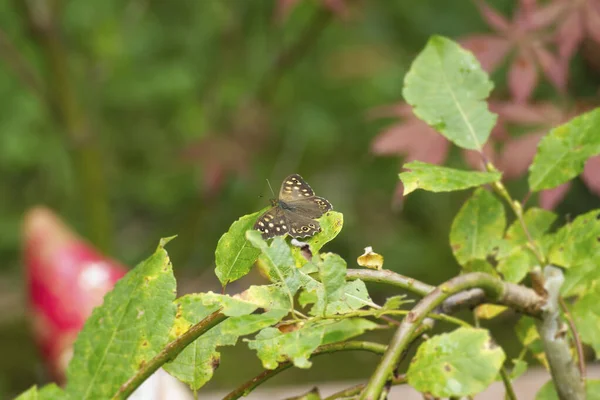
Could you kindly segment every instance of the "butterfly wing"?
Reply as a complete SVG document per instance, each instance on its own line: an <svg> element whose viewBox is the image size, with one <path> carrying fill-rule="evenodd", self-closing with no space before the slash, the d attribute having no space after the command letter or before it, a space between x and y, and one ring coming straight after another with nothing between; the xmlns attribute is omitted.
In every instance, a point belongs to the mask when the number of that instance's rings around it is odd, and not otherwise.
<svg viewBox="0 0 600 400"><path fill-rule="evenodd" d="M253 229L261 232L263 239L269 239L278 236L285 235L289 230L289 225L284 210L276 206L268 210L259 217L253 228Z"/></svg>
<svg viewBox="0 0 600 400"><path fill-rule="evenodd" d="M296 213L309 218L317 218L321 216L332 209L332 205L324 198L316 196L309 184L298 174L292 174L285 179L282 184L279 195L279 200L284 202L289 209Z"/></svg>
<svg viewBox="0 0 600 400"><path fill-rule="evenodd" d="M321 228L319 222L307 217L292 211L283 210L288 224L288 233L291 237L296 238L303 238L312 236L321 231Z"/></svg>
<svg viewBox="0 0 600 400"><path fill-rule="evenodd" d="M298 200L287 203L287 205L297 213L312 219L321 217L324 214L332 209L331 203L327 200L321 197L317 196L311 197Z"/></svg>

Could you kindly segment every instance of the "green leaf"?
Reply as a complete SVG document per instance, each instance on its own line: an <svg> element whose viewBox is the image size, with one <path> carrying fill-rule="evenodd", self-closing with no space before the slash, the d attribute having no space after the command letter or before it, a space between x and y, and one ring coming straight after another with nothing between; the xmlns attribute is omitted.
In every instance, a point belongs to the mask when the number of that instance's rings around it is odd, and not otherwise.
<svg viewBox="0 0 600 400"><path fill-rule="evenodd" d="M458 146L467 149L482 150L496 121L496 115L489 111L485 100L493 88L493 84L474 56L449 39L439 36L433 36L415 60L405 78L403 93L405 99L413 108L413 113Z"/></svg>
<svg viewBox="0 0 600 400"><path fill-rule="evenodd" d="M37 400L39 399L37 385L36 387L35 385L30 388L24 392L19 395L15 400Z"/></svg>
<svg viewBox="0 0 600 400"><path fill-rule="evenodd" d="M373 302L370 298L364 282L357 280L348 282L340 280L345 277L346 265L344 260L337 255L328 253L324 255L317 261L319 271L324 271L328 268L335 269L337 272L331 274L337 277L328 276L329 282L329 291L326 290L325 286L310 275L305 272L304 268L298 269L300 280L304 290L301 292L299 300L301 305L305 306L309 304L314 304L309 313L314 316L328 316L336 314L342 314L357 310L365 306L372 306ZM333 292L331 289L338 287L342 283L342 286ZM344 271L343 275L340 273Z"/></svg>
<svg viewBox="0 0 600 400"><path fill-rule="evenodd" d="M557 395L552 379L545 384L541 388L536 395L535 400L559 400L558 393ZM591 380L587 379L586 382L586 399L591 400L596 400L600 399L600 380Z"/></svg>
<svg viewBox="0 0 600 400"><path fill-rule="evenodd" d="M334 301L339 297L338 292L346 285L346 262L338 255L332 253L322 254L322 260L319 264L319 273L325 294L325 302Z"/></svg>
<svg viewBox="0 0 600 400"><path fill-rule="evenodd" d="M197 390L212 378L214 371L220 363L220 354L217 350L218 346L235 345L239 337L251 334L280 321L289 312L285 310L273 310L260 314L244 315L241 310L251 313L258 307L254 307L254 310L233 304L231 300L211 298L212 302L207 302L206 293L186 295L176 300L178 311L176 320L170 334L171 341L184 333L193 325L205 318L218 309L220 305L227 304L232 309L236 309L236 316L229 318L213 328L192 343L182 351L174 361L164 365L165 370L183 382L189 385L192 390Z"/></svg>
<svg viewBox="0 0 600 400"><path fill-rule="evenodd" d="M576 295L580 296L591 289L600 279L600 255L596 255L596 256L564 271L565 276L565 280L561 288L561 293L564 297L568 297Z"/></svg>
<svg viewBox="0 0 600 400"><path fill-rule="evenodd" d="M487 330L470 328L460 328L452 332L436 336L423 343L419 348L409 367L407 374L409 384L420 392L429 393L435 397L457 397L474 395L484 390L494 381L502 366L506 355L501 348L494 344Z"/></svg>
<svg viewBox="0 0 600 400"><path fill-rule="evenodd" d="M541 339L537 330L533 318L523 316L520 318L515 327L515 331L519 340L533 355L544 367L549 368Z"/></svg>
<svg viewBox="0 0 600 400"><path fill-rule="evenodd" d="M263 285L259 286L251 286L245 291L240 294L239 298L255 304L266 310L285 310L289 312L292 306L287 291L279 285Z"/></svg>
<svg viewBox="0 0 600 400"><path fill-rule="evenodd" d="M273 239L270 246L269 246L258 231L248 231L246 235L251 244L260 250L259 263L271 281L280 283L285 287L291 300L300 287L300 274L297 268L289 247L283 238L278 236ZM293 305L293 300L289 302Z"/></svg>
<svg viewBox="0 0 600 400"><path fill-rule="evenodd" d="M379 328L379 325L366 319L360 318L349 318L340 320L335 323L329 324L324 326L324 335L321 345L333 343L341 342L360 335L367 331Z"/></svg>
<svg viewBox="0 0 600 400"><path fill-rule="evenodd" d="M232 224L227 233L223 234L219 240L217 246L215 253L215 272L222 285L224 286L248 274L260 254L260 250L252 246L246 238L246 231L253 229L254 224L258 218L267 208L258 212L244 216L239 219Z"/></svg>
<svg viewBox="0 0 600 400"><path fill-rule="evenodd" d="M366 286L361 280L356 280L346 283L342 289L338 291L333 295L326 299L323 287L316 288L317 297L317 301L310 311L310 315L317 316L328 316L348 313L362 308L366 306L372 306L373 303L369 296Z"/></svg>
<svg viewBox="0 0 600 400"><path fill-rule="evenodd" d="M217 308L221 307L221 313L228 316L238 316L250 314L257 309L259 305L250 301L246 301L240 298L237 298L226 295L216 294L211 291L204 293L200 293L198 296L202 303L207 307Z"/></svg>
<svg viewBox="0 0 600 400"><path fill-rule="evenodd" d="M600 107L581 115L560 126L553 129L541 141L534 159L530 167L528 180L530 188L533 192L556 187L568 181L581 173L588 158L600 153L600 136L598 132L600 128Z"/></svg>
<svg viewBox="0 0 600 400"><path fill-rule="evenodd" d="M463 267L463 272L484 272L490 274L494 276L499 277L498 273L490 263L486 260L479 259L475 259L466 263Z"/></svg>
<svg viewBox="0 0 600 400"><path fill-rule="evenodd" d="M536 265L536 259L527 251L517 251L498 261L497 269L503 276L506 281L516 283L520 283L531 269L531 267Z"/></svg>
<svg viewBox="0 0 600 400"><path fill-rule="evenodd" d="M175 317L176 307L173 302L176 292L176 284L172 271L172 266L166 251L160 247L157 251L116 283L114 289L105 296L103 305L93 311L91 317L87 320L74 345L74 356L68 367L66 392L71 398L82 399L109 398L116 393L120 386L144 364L157 354L165 345Z"/></svg>
<svg viewBox="0 0 600 400"><path fill-rule="evenodd" d="M417 189L421 189L434 192L445 192L462 190L498 181L501 179L501 172L484 172L466 171L424 163L419 161L414 161L402 166L410 171L398 174L404 186L404 195L407 195Z"/></svg>
<svg viewBox="0 0 600 400"><path fill-rule="evenodd" d="M529 209L524 213L523 218L528 231L534 241L541 239L543 234L545 234L555 221L557 217L555 213L542 209L533 207ZM524 244L528 243L528 238L520 222L516 220L508 227L505 238L515 245Z"/></svg>
<svg viewBox="0 0 600 400"><path fill-rule="evenodd" d="M549 238L550 242L548 252L548 259L552 264L568 268L587 262L589 260L600 256L600 210L597 209L579 216L571 223L564 226Z"/></svg>
<svg viewBox="0 0 600 400"><path fill-rule="evenodd" d="M359 318L345 319L340 321L326 320L315 322L309 322L296 331L284 333L275 328L265 328L252 340L248 340L249 348L257 351L257 355L261 359L264 369L275 369L280 362L292 361L295 366L301 368L310 368L311 364L309 359L313 351L320 345L345 340L359 335L370 329L376 329L377 325L369 321Z"/></svg>
<svg viewBox="0 0 600 400"><path fill-rule="evenodd" d="M37 386L33 386L29 389L18 396L15 400L58 400L67 399L67 397L63 390L55 384L52 383L45 386L38 390Z"/></svg>
<svg viewBox="0 0 600 400"><path fill-rule="evenodd" d="M409 298L408 300L406 295L398 295L387 298L385 303L382 308L382 310L395 310L400 309L403 305L407 304L412 303L415 301L410 299Z"/></svg>
<svg viewBox="0 0 600 400"><path fill-rule="evenodd" d="M515 220L509 227L506 232L504 241L497 255L498 263L497 270L503 275L505 280L515 283L521 282L530 271L535 266L539 263L535 255L528 246L529 239L519 220ZM545 232L550 228L556 218L556 214L549 211L537 208L530 208L523 214L523 220L532 239L538 248L542 247L541 243Z"/></svg>
<svg viewBox="0 0 600 400"><path fill-rule="evenodd" d="M582 297L579 298L573 306L571 311L581 338L583 342L592 346L597 354L600 354L600 335L597 333L600 332L600 286L594 286L593 290L585 293Z"/></svg>
<svg viewBox="0 0 600 400"><path fill-rule="evenodd" d="M469 261L479 259L485 259L493 250L496 247L504 232L506 222L504 207L496 198L493 194L483 189L477 189L472 196L462 207L452 223L450 238L451 247L458 262L462 265L466 265Z"/></svg>
<svg viewBox="0 0 600 400"><path fill-rule="evenodd" d="M325 244L333 240L340 232L343 226L343 214L335 211L329 211L320 218L318 220L321 226L321 231L315 235L309 238L303 239L303 242L308 244L311 252L314 256L318 254ZM302 249L296 246L292 246L292 254L296 262L297 267L301 267L307 263L307 261L301 253Z"/></svg>
<svg viewBox="0 0 600 400"><path fill-rule="evenodd" d="M513 367L509 375L509 377L514 380L518 378L526 372L528 368L528 364L526 361L519 359L512 359Z"/></svg>

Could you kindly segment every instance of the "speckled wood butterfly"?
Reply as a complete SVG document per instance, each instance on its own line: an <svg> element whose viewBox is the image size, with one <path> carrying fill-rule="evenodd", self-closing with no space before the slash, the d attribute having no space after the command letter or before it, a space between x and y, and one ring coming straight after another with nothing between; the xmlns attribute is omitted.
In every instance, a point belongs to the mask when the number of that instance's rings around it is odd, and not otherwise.
<svg viewBox="0 0 600 400"><path fill-rule="evenodd" d="M264 239L267 239L287 234L294 238L298 238L309 237L321 231L320 224L315 219L320 217L325 213L333 209L329 201L321 197L315 196L314 192L299 174L293 174L284 179L280 190L278 199L271 199L271 203L273 207L260 216L254 226L254 229L260 231Z"/></svg>

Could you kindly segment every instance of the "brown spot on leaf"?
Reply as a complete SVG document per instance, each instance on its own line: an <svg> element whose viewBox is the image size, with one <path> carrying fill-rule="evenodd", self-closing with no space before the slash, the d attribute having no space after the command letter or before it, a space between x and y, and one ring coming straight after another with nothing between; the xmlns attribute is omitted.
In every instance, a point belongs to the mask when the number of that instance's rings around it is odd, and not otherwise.
<svg viewBox="0 0 600 400"><path fill-rule="evenodd" d="M461 249L463 247L459 244L455 244L451 245L451 248L455 251L457 251Z"/></svg>
<svg viewBox="0 0 600 400"><path fill-rule="evenodd" d="M142 347L148 347L149 343L147 340L144 340L142 343Z"/></svg>
<svg viewBox="0 0 600 400"><path fill-rule="evenodd" d="M446 372L450 372L452 371L452 367L447 363L444 363L444 369Z"/></svg>
<svg viewBox="0 0 600 400"><path fill-rule="evenodd" d="M140 369L143 368L146 364L146 360L142 360L138 365L139 370Z"/></svg>
<svg viewBox="0 0 600 400"><path fill-rule="evenodd" d="M492 340L490 339L485 342L485 347L490 350L492 350L498 347L496 343Z"/></svg>
<svg viewBox="0 0 600 400"><path fill-rule="evenodd" d="M211 366L213 370L216 370L220 365L220 358L218 357L212 357L211 360Z"/></svg>
<svg viewBox="0 0 600 400"><path fill-rule="evenodd" d="M299 329L299 328L298 324L294 323L283 323L279 325L278 324L277 328L280 332L285 333L287 333L295 331Z"/></svg>

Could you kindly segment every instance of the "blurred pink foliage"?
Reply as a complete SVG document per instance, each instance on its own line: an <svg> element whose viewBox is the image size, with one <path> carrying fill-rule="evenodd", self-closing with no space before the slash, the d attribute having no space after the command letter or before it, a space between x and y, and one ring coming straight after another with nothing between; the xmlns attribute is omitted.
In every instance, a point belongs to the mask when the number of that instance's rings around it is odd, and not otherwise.
<svg viewBox="0 0 600 400"><path fill-rule="evenodd" d="M486 159L493 162L503 173L504 179L515 179L524 175L532 161L541 138L553 128L594 107L580 104L575 107L560 107L549 102L528 103L539 81L538 68L561 95L566 94L570 60L586 37L600 44L600 0L555 0L540 6L536 0L520 0L511 21L481 0L474 0L482 17L494 32L490 34L472 34L460 40L461 45L473 52L485 70L490 73L497 69L510 53L516 55L510 61L508 72L508 89L512 99L508 101L490 101L490 109L498 115L498 121L483 151ZM401 119L375 136L370 149L375 154L384 156L395 155L403 156L405 162L416 160L442 165L446 160L450 144L445 138L415 116L408 104L399 103L376 108L369 113L371 118L394 117ZM581 178L591 191L600 196L600 155L588 160ZM542 207L552 209L563 199L570 187L568 183L550 190L541 191L539 201ZM482 155L474 151L463 151L463 158L472 168L480 169L482 165ZM516 136L510 134L510 127L525 128L526 133ZM396 190L395 197L401 196L402 190Z"/></svg>
<svg viewBox="0 0 600 400"><path fill-rule="evenodd" d="M475 1L483 18L494 32L490 34L478 34L470 35L460 40L461 45L472 52L480 61L485 70L490 73L500 66L508 54L515 54L510 63L508 74L508 84L510 92L515 102L524 102L529 99L539 82L539 69L559 92L566 91L568 63L558 58L554 52L553 47L556 36L553 31L554 24L561 15L563 10L562 6L552 4L542 9L538 8L535 1L527 0L522 0L514 13L513 17L510 21L483 1Z"/></svg>

